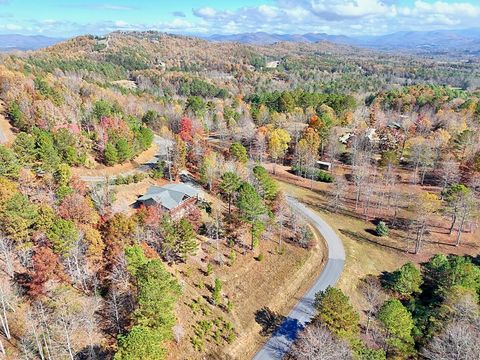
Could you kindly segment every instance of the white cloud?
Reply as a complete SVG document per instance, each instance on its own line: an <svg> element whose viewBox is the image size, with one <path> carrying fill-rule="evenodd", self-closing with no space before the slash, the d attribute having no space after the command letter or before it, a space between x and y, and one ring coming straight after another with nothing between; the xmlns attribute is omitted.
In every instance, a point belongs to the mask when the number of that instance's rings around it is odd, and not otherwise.
<svg viewBox="0 0 480 360"><path fill-rule="evenodd" d="M253 32L262 31L273 33L291 33L326 32L332 34L361 35L375 35L404 30L433 30L438 29L480 27L480 0L474 4L461 0L450 2L443 0L415 0L411 5L404 5L398 0L278 0L258 6L245 6L230 10L209 6L192 9L193 18L181 12L171 13L171 19L155 23L142 23L141 18L137 23L129 18L129 22L120 19L93 23L82 23L62 21L32 19L16 23L13 18L3 22L0 29L6 30L6 26L20 26L24 31L43 33L62 34L103 33L116 30L156 30L168 32L196 34ZM112 10L128 10L122 6L104 4L95 5Z"/></svg>

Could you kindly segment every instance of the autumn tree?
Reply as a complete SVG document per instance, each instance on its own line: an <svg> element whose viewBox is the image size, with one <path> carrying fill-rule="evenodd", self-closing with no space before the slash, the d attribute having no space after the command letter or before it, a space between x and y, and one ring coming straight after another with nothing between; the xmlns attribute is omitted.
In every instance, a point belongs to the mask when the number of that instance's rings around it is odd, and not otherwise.
<svg viewBox="0 0 480 360"><path fill-rule="evenodd" d="M199 171L200 173L200 179L201 183L208 186L208 190L211 191L213 186L213 181L217 178L218 168L218 154L214 151L209 151L202 159Z"/></svg>
<svg viewBox="0 0 480 360"><path fill-rule="evenodd" d="M347 343L343 340L338 339L330 332L326 326L317 323L313 323L300 332L297 338L290 349L289 353L294 359L299 360L349 360L353 358L351 351Z"/></svg>
<svg viewBox="0 0 480 360"><path fill-rule="evenodd" d="M44 287L47 282L51 280L56 280L65 281L66 279L63 268L59 261L58 256L48 247L43 246L41 247L37 247L34 252L32 258L32 271L29 272L30 279L26 284L29 296L36 297L45 294L45 289Z"/></svg>
<svg viewBox="0 0 480 360"><path fill-rule="evenodd" d="M275 172L275 165L279 159L283 158L288 148L289 143L291 139L290 136L286 130L279 128L270 131L268 135L268 145L269 153L274 163L274 174Z"/></svg>
<svg viewBox="0 0 480 360"><path fill-rule="evenodd" d="M456 184L448 187L442 194L447 204L446 212L452 216L452 222L450 226L450 235L453 231L455 224L459 221L456 239L456 246L460 246L461 237L464 227L466 221L473 215L477 205L475 199L473 191L469 188L462 184Z"/></svg>
<svg viewBox="0 0 480 360"><path fill-rule="evenodd" d="M188 142L192 141L193 137L193 128L192 121L191 119L187 117L183 117L180 121L179 128L179 133L178 133L183 142Z"/></svg>

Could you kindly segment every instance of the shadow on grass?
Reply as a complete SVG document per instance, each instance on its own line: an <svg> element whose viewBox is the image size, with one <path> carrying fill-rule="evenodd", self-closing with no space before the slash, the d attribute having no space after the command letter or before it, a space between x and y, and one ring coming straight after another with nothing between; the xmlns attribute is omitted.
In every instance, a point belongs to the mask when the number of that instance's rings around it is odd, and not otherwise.
<svg viewBox="0 0 480 360"><path fill-rule="evenodd" d="M399 252L405 253L405 249L395 246L383 243L379 241L372 239L368 237L349 230L342 229L338 230L344 235L354 240L361 241L373 244Z"/></svg>

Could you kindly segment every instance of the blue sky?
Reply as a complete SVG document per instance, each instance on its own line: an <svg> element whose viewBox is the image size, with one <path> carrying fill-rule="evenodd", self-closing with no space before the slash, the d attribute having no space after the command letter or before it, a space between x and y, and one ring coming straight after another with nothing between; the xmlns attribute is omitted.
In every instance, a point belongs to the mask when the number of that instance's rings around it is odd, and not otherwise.
<svg viewBox="0 0 480 360"><path fill-rule="evenodd" d="M403 30L426 30L476 27L480 26L480 0L239 0L235 1L203 0L145 0L100 1L54 0L0 0L0 33L40 34L52 36L66 37L84 33L101 34L116 30L146 30L150 29L175 33L191 34L234 33L263 31L273 33L292 33L325 32L331 34L360 35L383 34Z"/></svg>

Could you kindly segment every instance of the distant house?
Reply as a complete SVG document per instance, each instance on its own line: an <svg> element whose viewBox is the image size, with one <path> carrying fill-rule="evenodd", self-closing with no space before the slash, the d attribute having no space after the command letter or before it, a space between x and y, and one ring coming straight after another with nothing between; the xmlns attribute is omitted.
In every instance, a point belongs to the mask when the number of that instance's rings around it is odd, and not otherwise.
<svg viewBox="0 0 480 360"><path fill-rule="evenodd" d="M280 61L270 61L272 62L267 62L266 64L266 68L276 68L280 65Z"/></svg>
<svg viewBox="0 0 480 360"><path fill-rule="evenodd" d="M331 171L332 164L329 162L320 161L316 161L316 167L322 170L324 170Z"/></svg>
<svg viewBox="0 0 480 360"><path fill-rule="evenodd" d="M138 199L139 203L145 206L157 206L171 215L175 219L180 218L187 213L192 206L198 201L200 192L196 189L188 185L181 183L172 183L160 187L158 186L153 186L148 189L147 193L142 196Z"/></svg>

